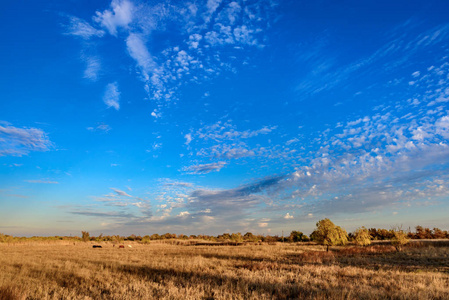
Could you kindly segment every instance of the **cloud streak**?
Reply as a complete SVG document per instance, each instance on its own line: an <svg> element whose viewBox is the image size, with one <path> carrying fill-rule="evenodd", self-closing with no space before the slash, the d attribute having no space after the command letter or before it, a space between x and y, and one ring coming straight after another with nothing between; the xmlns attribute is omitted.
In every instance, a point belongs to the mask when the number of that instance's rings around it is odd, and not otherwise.
<svg viewBox="0 0 449 300"><path fill-rule="evenodd" d="M8 123L4 123L7 125L0 125L0 156L20 156L27 155L31 152L36 151L46 151L50 150L53 146L46 133L40 129L34 128L22 128L14 127Z"/></svg>
<svg viewBox="0 0 449 300"><path fill-rule="evenodd" d="M184 171L190 174L206 174L212 172L218 172L227 164L224 162L218 162L214 163L204 164L194 165L190 166L183 169Z"/></svg>

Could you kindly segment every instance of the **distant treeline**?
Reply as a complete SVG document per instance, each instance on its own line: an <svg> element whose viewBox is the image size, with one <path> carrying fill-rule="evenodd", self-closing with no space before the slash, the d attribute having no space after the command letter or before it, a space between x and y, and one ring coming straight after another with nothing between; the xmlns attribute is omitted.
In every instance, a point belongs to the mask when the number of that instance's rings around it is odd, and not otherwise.
<svg viewBox="0 0 449 300"><path fill-rule="evenodd" d="M258 235L248 232L243 235L240 233L225 233L216 236L208 235L190 235L167 233L160 235L156 234L142 236L133 234L127 237L118 235L108 235L90 236L89 232L83 231L81 237L75 236L58 236L42 237L38 236L28 237L16 237L0 233L0 242L40 241L54 241L58 240L75 241L89 241L102 242L102 241L119 243L125 241L135 241L143 243L148 243L151 241L176 239L187 240L191 239L198 240L203 240L215 242L226 242L230 241L239 243L246 242L303 242L314 241L313 236L304 235L301 231L292 231L289 236L269 235ZM449 232L436 228L431 229L416 225L414 233L410 229L406 232L409 239L449 239ZM395 230L369 228L368 231L372 240L388 240L393 239ZM348 240L352 241L355 236L354 232L348 234Z"/></svg>

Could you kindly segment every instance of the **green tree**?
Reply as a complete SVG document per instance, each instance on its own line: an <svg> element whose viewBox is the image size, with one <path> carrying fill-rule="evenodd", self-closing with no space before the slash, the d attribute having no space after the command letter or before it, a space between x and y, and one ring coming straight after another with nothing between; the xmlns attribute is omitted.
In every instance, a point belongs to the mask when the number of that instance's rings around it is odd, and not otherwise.
<svg viewBox="0 0 449 300"><path fill-rule="evenodd" d="M250 232L246 232L248 233L245 233L243 237L245 241L254 242L258 240L256 236L255 236Z"/></svg>
<svg viewBox="0 0 449 300"><path fill-rule="evenodd" d="M342 228L338 226L335 226L333 222L327 218L322 220L321 220L316 223L317 228L311 235L312 239L320 244L327 246L327 251L329 251L329 246L339 245L343 245L347 243L348 239L346 231Z"/></svg>
<svg viewBox="0 0 449 300"><path fill-rule="evenodd" d="M82 239L85 243L86 242L90 240L90 236L89 232L85 231L82 231Z"/></svg>
<svg viewBox="0 0 449 300"><path fill-rule="evenodd" d="M357 245L362 246L366 246L370 244L371 244L371 236L369 233L368 229L362 226L363 227L358 228L354 233L354 240Z"/></svg>
<svg viewBox="0 0 449 300"><path fill-rule="evenodd" d="M305 235L300 231L292 231L288 239L293 242L299 242L304 241L308 239L306 235Z"/></svg>

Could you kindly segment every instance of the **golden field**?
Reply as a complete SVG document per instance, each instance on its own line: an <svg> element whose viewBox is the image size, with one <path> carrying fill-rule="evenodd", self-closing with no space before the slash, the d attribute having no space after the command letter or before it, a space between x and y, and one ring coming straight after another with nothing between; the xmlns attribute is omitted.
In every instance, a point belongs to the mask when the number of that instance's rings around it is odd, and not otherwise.
<svg viewBox="0 0 449 300"><path fill-rule="evenodd" d="M410 243L402 252L397 252L391 245L375 245L364 248L350 246L333 248L327 253L324 247L310 244L279 243L268 245L251 244L238 246L192 246L183 241L157 242L142 244L126 242L123 250L110 243L56 241L46 242L0 243L0 299L289 299L293 298L306 299L449 299L449 242ZM102 245L101 249L92 248L93 243Z"/></svg>

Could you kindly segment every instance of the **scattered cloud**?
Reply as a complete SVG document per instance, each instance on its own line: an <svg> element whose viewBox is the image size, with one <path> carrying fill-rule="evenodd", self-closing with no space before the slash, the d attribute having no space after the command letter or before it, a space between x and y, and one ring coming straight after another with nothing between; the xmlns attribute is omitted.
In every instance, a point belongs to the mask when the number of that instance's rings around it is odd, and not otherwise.
<svg viewBox="0 0 449 300"><path fill-rule="evenodd" d="M99 57L91 56L89 56L84 59L86 63L86 68L84 72L84 78L88 79L92 81L97 81L98 79L101 68L101 62Z"/></svg>
<svg viewBox="0 0 449 300"><path fill-rule="evenodd" d="M65 34L80 37L83 39L87 40L93 37L99 37L99 38L103 37L105 33L103 30L99 30L90 25L89 23L84 20L81 19L74 16L70 16L69 19L69 23L66 27L67 31L66 30Z"/></svg>
<svg viewBox="0 0 449 300"><path fill-rule="evenodd" d="M292 219L294 219L293 215L291 215L288 213L286 213L286 214L283 218L287 220Z"/></svg>
<svg viewBox="0 0 449 300"><path fill-rule="evenodd" d="M225 162L217 162L215 163L203 164L188 166L190 167L185 167L183 170L188 173L193 174L206 174L212 172L217 172L221 170L226 164Z"/></svg>
<svg viewBox="0 0 449 300"><path fill-rule="evenodd" d="M181 217L185 217L191 214L187 211L183 211L181 212L176 216Z"/></svg>
<svg viewBox="0 0 449 300"><path fill-rule="evenodd" d="M184 136L186 140L185 144L188 145L189 145L192 140L192 136L189 132L189 134L187 134Z"/></svg>
<svg viewBox="0 0 449 300"><path fill-rule="evenodd" d="M118 194L116 195L130 197L132 198L133 196L130 195L124 191L114 188L109 188L112 190L116 193Z"/></svg>
<svg viewBox="0 0 449 300"><path fill-rule="evenodd" d="M4 121L4 125L0 125L0 156L20 156L27 155L33 151L46 151L50 150L54 146L48 138L46 133L40 129L34 128L21 128L15 127Z"/></svg>
<svg viewBox="0 0 449 300"><path fill-rule="evenodd" d="M113 211L109 212L89 211L86 211L72 210L74 211L69 211L69 213L79 215L87 216L91 217L110 218L115 218L113 219L122 218L127 219L136 217L133 214L124 212L117 212Z"/></svg>
<svg viewBox="0 0 449 300"><path fill-rule="evenodd" d="M58 184L60 183L56 181L44 180L24 180L25 182L32 183L50 184Z"/></svg>
<svg viewBox="0 0 449 300"><path fill-rule="evenodd" d="M108 108L112 107L119 111L120 106L119 104L120 94L117 82L113 82L115 83L109 83L106 87L106 89L103 98L104 103L106 104Z"/></svg>
<svg viewBox="0 0 449 300"><path fill-rule="evenodd" d="M87 130L91 131L95 131L106 132L106 133L108 132L112 129L109 125L105 124L101 124L95 127L87 127Z"/></svg>
<svg viewBox="0 0 449 300"><path fill-rule="evenodd" d="M225 72L235 72L235 66L239 61L222 54L225 47L235 50L251 47L262 47L265 39L264 30L269 27L269 17L273 12L275 6L268 0L246 3L231 2L227 4L217 0L203 0L197 3L168 1L164 2L136 2L124 0L112 0L109 8L95 13L90 23L76 17L70 17L65 34L81 37L85 41L94 37L106 39L109 34L126 44L127 54L135 61L136 73L144 83L144 87L150 98L155 101L156 108L152 113L153 117L160 118L162 108L178 98L177 89L185 83L207 81ZM83 77L96 81L101 65L97 55L86 59L87 67ZM164 35L164 43L158 43L158 34L164 33L170 28L171 36ZM106 105L118 109L118 101L108 101ZM248 59L243 51L240 54L245 61ZM158 45L159 44L164 45L162 50Z"/></svg>
<svg viewBox="0 0 449 300"><path fill-rule="evenodd" d="M117 37L117 30L120 28L127 28L128 24L132 21L133 17L133 13L135 8L133 4L129 1L123 0L113 0L110 5L110 9L105 10L102 12L96 12L96 16L94 16L94 21L98 23L102 26L107 29L110 34Z"/></svg>

